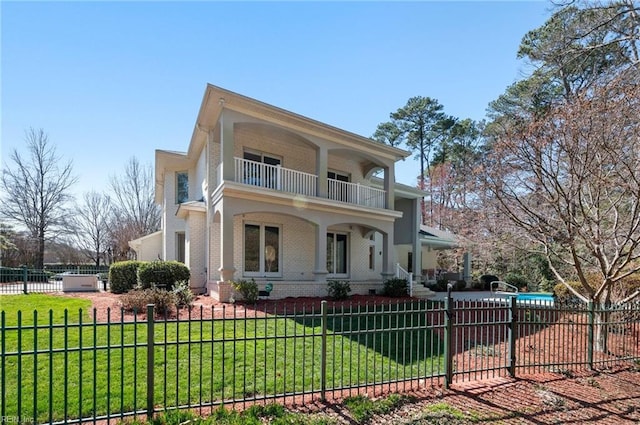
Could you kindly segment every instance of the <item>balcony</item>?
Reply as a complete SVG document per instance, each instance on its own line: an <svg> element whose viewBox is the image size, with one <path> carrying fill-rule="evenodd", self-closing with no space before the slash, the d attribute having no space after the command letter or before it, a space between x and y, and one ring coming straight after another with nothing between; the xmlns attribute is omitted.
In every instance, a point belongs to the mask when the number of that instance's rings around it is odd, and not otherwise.
<svg viewBox="0 0 640 425"><path fill-rule="evenodd" d="M234 181L253 186L312 197L317 197L317 188L318 176L311 174L282 167L278 165L271 165L235 157L235 176ZM385 208L385 191L356 183L352 183L328 179L327 192L327 199L374 208Z"/></svg>

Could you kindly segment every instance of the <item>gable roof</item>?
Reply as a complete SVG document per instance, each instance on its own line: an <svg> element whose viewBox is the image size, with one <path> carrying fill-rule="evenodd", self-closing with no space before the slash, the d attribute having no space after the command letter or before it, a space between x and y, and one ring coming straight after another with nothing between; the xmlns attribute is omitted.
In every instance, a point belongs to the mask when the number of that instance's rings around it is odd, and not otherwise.
<svg viewBox="0 0 640 425"><path fill-rule="evenodd" d="M339 145L366 151L372 151L377 155L385 157L394 162L410 155L408 151L393 147L336 127L231 91L208 83L205 92L195 124L187 155L196 155L205 143L207 131L215 128L223 109L232 111L304 134L315 136L332 141Z"/></svg>

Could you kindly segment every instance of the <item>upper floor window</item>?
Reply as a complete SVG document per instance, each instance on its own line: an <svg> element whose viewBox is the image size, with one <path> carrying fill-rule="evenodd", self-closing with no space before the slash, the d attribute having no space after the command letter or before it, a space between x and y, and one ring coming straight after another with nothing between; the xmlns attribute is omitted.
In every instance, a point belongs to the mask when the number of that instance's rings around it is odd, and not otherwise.
<svg viewBox="0 0 640 425"><path fill-rule="evenodd" d="M185 202L189 199L189 194L188 171L182 171L180 172L176 172L176 204L180 204Z"/></svg>
<svg viewBox="0 0 640 425"><path fill-rule="evenodd" d="M351 177L347 174L335 171L328 171L327 175L328 179L341 181L344 182L349 182Z"/></svg>
<svg viewBox="0 0 640 425"><path fill-rule="evenodd" d="M262 153L253 151L244 151L244 159L245 159L270 165L281 165L281 159L272 155Z"/></svg>

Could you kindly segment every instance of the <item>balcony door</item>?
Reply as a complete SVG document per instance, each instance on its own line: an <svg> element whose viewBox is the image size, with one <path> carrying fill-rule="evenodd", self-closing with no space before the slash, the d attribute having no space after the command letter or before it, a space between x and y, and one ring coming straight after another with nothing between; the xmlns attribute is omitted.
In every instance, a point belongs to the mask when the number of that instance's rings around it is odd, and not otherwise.
<svg viewBox="0 0 640 425"><path fill-rule="evenodd" d="M245 160L252 161L251 163L245 163L244 177L245 183L272 189L278 189L278 179L276 166L281 165L281 158L267 154L253 151L245 151L243 156Z"/></svg>
<svg viewBox="0 0 640 425"><path fill-rule="evenodd" d="M328 191L329 199L331 199L343 202L350 202L349 198L348 185L344 183L350 182L350 175L334 171L328 171L327 175L328 179Z"/></svg>

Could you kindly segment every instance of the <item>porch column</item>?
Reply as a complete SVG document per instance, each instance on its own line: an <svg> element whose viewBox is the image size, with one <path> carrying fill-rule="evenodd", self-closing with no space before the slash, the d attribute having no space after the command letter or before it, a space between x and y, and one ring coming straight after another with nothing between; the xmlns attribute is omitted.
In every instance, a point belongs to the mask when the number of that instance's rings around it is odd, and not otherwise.
<svg viewBox="0 0 640 425"><path fill-rule="evenodd" d="M412 200L414 214L413 212L412 229L412 241L413 257L412 255L413 264L412 264L414 276L419 277L422 275L422 247L420 233L421 216L420 203L419 199Z"/></svg>
<svg viewBox="0 0 640 425"><path fill-rule="evenodd" d="M391 278L395 275L394 255L393 234L393 229L391 228L390 232L383 233L382 260L382 265L383 269L381 274L384 281Z"/></svg>
<svg viewBox="0 0 640 425"><path fill-rule="evenodd" d="M385 205L387 209L393 210L395 207L395 197L394 193L395 175L395 166L396 165L392 164L384 168L384 179L385 201Z"/></svg>
<svg viewBox="0 0 640 425"><path fill-rule="evenodd" d="M327 148L323 146L319 146L318 148L316 160L316 173L318 177L317 180L317 196L323 198L327 198L328 188L327 176L328 162L328 153Z"/></svg>
<svg viewBox="0 0 640 425"><path fill-rule="evenodd" d="M224 106L220 116L220 134L221 156L221 165L222 169L221 178L222 180L235 181L234 147L234 141L233 122L228 120L225 121ZM224 100L220 100L223 104Z"/></svg>
<svg viewBox="0 0 640 425"><path fill-rule="evenodd" d="M232 280L235 272L234 261L234 228L233 223L234 215L232 209L224 205L220 209L220 266L219 270L221 280L226 282Z"/></svg>
<svg viewBox="0 0 640 425"><path fill-rule="evenodd" d="M323 223L318 223L315 227L316 238L315 245L315 264L313 274L316 282L322 282L326 281L326 275L328 274L327 267L327 226Z"/></svg>

